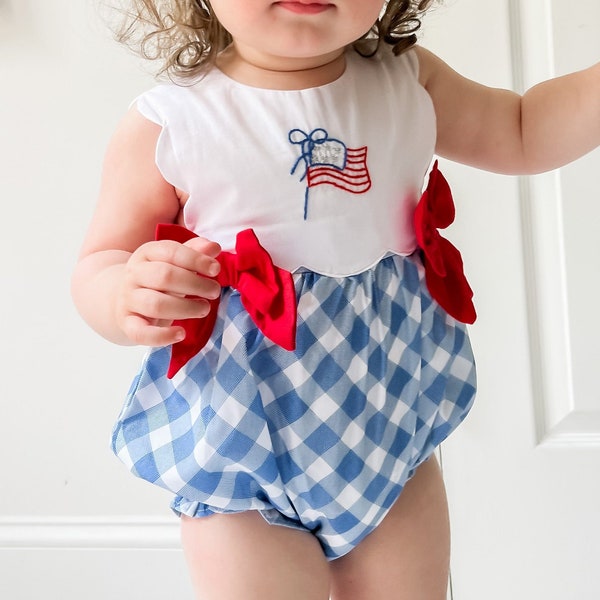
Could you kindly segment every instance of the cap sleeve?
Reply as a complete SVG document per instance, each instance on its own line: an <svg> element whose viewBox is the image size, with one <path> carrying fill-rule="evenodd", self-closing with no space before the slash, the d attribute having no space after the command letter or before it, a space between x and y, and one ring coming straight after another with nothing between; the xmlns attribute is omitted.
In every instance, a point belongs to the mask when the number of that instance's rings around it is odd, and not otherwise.
<svg viewBox="0 0 600 600"><path fill-rule="evenodd" d="M189 189L189 185L183 172L180 154L171 134L173 123L172 116L177 109L177 92L166 85L154 88L138 96L131 104L143 117L160 126L161 130L157 142L155 152L155 162L160 172L166 181L178 189L187 192Z"/></svg>

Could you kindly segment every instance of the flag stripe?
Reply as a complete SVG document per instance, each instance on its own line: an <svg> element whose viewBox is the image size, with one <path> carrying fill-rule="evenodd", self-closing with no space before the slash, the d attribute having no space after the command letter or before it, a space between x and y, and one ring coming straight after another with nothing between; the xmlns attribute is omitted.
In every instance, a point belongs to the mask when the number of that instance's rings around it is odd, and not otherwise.
<svg viewBox="0 0 600 600"><path fill-rule="evenodd" d="M309 167L307 174L308 186L312 187L323 184L329 184L349 192L358 194L366 192L371 186L371 180L366 164L367 146L360 148L347 150L347 161L344 169L339 169L335 167L327 165L317 165Z"/></svg>

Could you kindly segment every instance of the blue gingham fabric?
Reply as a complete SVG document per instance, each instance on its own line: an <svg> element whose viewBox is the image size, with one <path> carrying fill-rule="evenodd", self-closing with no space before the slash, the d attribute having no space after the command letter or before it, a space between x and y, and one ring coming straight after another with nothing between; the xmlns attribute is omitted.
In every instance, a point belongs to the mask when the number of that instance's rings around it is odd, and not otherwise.
<svg viewBox="0 0 600 600"><path fill-rule="evenodd" d="M382 520L417 467L457 427L469 411L475 394L475 368L465 326L447 315L428 295L418 254L409 257L389 256L369 271L347 278L332 278L305 271L294 275L298 300L297 350L289 353L263 337L242 306L237 291L225 288L214 333L207 346L170 381L166 376L170 351L167 347L150 350L134 382L113 434L113 450L133 473L177 494L172 506L177 513L195 517L256 509L271 523L309 530L318 538L327 557L333 559L350 551Z"/></svg>

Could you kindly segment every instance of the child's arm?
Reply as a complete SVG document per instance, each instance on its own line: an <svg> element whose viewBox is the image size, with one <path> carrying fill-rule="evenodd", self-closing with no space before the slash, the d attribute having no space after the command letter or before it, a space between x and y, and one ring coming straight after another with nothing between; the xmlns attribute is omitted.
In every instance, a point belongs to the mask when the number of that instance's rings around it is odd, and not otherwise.
<svg viewBox="0 0 600 600"><path fill-rule="evenodd" d="M219 296L220 286L214 281L197 275L216 275L220 266L214 258L220 251L218 244L197 238L184 245L169 241L153 242L155 226L160 222L175 222L180 211L181 204L176 190L164 180L155 164L154 154L160 127L144 119L135 109L128 113L118 128L107 150L99 199L72 281L72 293L77 308L92 328L111 341L121 344L168 345L182 338L183 328L171 326L171 320L207 316L208 304L205 300L185 298L189 295L209 299Z"/></svg>
<svg viewBox="0 0 600 600"><path fill-rule="evenodd" d="M492 171L510 174L527 174L541 172L557 168L589 152L600 144L600 63L582 71L544 82L533 87L522 96L509 91L489 88L471 81L459 75L433 54L422 48L417 48L420 65L420 81L431 96L437 117L437 153L452 160Z"/></svg>

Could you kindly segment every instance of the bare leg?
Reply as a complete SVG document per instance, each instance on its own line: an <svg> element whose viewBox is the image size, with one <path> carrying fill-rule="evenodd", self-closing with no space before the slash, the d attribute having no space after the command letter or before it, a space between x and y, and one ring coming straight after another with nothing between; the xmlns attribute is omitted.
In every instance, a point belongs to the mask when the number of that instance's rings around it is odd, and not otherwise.
<svg viewBox="0 0 600 600"><path fill-rule="evenodd" d="M182 542L197 600L327 600L329 596L329 576L328 565L318 541L312 534L266 523L260 514L254 511L244 513L211 516L197 519L182 517Z"/></svg>
<svg viewBox="0 0 600 600"><path fill-rule="evenodd" d="M449 573L450 537L446 493L437 460L433 458L419 467L415 475L407 484L400 497L381 524L353 550L330 564L332 583L332 600L445 600Z"/></svg>

